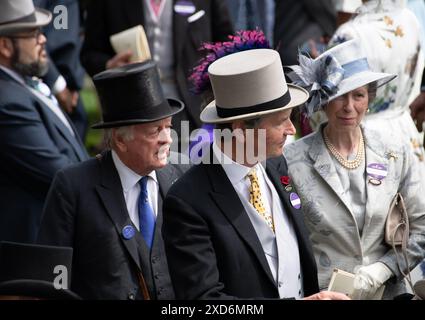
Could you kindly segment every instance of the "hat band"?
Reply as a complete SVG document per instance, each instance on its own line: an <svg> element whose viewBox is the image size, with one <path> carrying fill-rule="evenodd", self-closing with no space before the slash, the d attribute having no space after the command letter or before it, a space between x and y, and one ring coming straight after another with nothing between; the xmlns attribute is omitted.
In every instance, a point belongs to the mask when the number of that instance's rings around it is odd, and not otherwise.
<svg viewBox="0 0 425 320"><path fill-rule="evenodd" d="M344 70L344 78L347 78L357 73L363 72L364 71L368 71L370 68L366 57L361 59L355 60L341 66Z"/></svg>
<svg viewBox="0 0 425 320"><path fill-rule="evenodd" d="M246 107L232 108L224 108L217 105L216 106L218 116L224 118L242 115L258 112L266 111L280 108L288 104L291 100L291 95L288 89L285 94L278 98L267 102L251 106Z"/></svg>
<svg viewBox="0 0 425 320"><path fill-rule="evenodd" d="M158 105L148 108L122 113L114 114L116 113L108 114L103 114L103 121L106 123L118 121L144 120L147 121L157 118L172 112L172 110L167 100L165 100Z"/></svg>
<svg viewBox="0 0 425 320"><path fill-rule="evenodd" d="M344 79L346 79L358 73L371 70L366 58L357 59L345 64L341 66L338 66L338 62L334 59L336 66L330 67L331 73L328 69L328 74L326 79L324 79L320 86L323 89L330 95L333 95L336 91L340 82ZM329 55L328 58L333 56ZM309 100L313 102L313 99Z"/></svg>
<svg viewBox="0 0 425 320"><path fill-rule="evenodd" d="M0 25L3 25L15 23L30 23L35 22L37 21L35 13L35 11L29 15L23 17L10 21L8 21L0 23Z"/></svg>

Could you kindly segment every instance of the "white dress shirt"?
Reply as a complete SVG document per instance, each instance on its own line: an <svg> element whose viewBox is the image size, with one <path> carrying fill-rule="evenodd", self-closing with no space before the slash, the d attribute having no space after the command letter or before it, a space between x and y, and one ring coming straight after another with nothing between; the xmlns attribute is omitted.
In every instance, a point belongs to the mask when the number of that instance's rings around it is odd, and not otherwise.
<svg viewBox="0 0 425 320"><path fill-rule="evenodd" d="M119 175L128 212L131 220L135 226L139 229L138 201L140 193L140 188L139 181L142 177L126 166L119 158L115 151L112 150L112 158ZM154 171L148 174L147 188L148 194L148 201L157 217L158 212L158 195L159 185L157 179L156 172Z"/></svg>

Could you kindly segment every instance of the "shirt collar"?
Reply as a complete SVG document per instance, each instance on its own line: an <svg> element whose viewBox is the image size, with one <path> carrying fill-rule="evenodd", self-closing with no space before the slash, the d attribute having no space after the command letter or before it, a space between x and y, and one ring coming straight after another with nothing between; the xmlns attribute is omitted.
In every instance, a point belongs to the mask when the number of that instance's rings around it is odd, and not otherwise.
<svg viewBox="0 0 425 320"><path fill-rule="evenodd" d="M112 151L112 158L115 166L118 172L124 192L127 192L137 184L142 177L129 168L121 161L119 157L113 149ZM156 172L152 170L147 176L151 177L157 184L157 179Z"/></svg>
<svg viewBox="0 0 425 320"><path fill-rule="evenodd" d="M13 70L2 65L0 65L0 69L2 70L10 76L15 80L19 82L20 83L25 84L25 82L22 76L21 76L16 72Z"/></svg>
<svg viewBox="0 0 425 320"><path fill-rule="evenodd" d="M259 172L260 170L259 168L260 164L258 163L253 167L249 167L245 166L233 161L232 159L222 152L220 148L214 142L212 147L214 155L219 161L232 184L234 185L242 181L247 175L252 168L254 168Z"/></svg>

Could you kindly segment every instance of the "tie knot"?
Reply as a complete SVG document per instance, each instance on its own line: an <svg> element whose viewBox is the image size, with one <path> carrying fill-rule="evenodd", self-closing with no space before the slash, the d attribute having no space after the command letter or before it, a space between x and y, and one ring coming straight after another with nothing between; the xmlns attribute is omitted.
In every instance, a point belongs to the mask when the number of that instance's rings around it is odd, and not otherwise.
<svg viewBox="0 0 425 320"><path fill-rule="evenodd" d="M257 181L258 179L257 172L255 168L253 168L248 172L247 177L252 181Z"/></svg>
<svg viewBox="0 0 425 320"><path fill-rule="evenodd" d="M148 176L145 176L141 178L138 183L139 183L140 187L142 192L146 192L147 188L147 186Z"/></svg>
<svg viewBox="0 0 425 320"><path fill-rule="evenodd" d="M34 77L25 77L25 83L30 87L36 89L38 89L38 87L40 80L38 78Z"/></svg>

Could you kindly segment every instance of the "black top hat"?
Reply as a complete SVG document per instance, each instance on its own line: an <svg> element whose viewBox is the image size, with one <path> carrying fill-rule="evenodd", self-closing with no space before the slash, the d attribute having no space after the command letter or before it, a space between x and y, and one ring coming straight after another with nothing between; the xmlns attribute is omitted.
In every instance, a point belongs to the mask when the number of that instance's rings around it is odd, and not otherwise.
<svg viewBox="0 0 425 320"><path fill-rule="evenodd" d="M55 288L54 281L59 275L67 277L67 284L70 285L71 278L72 258L73 249L69 247L62 247L6 242L0 242L0 295L31 297L36 298L65 300L72 299L81 299L78 295L66 288ZM63 281L59 284L64 285Z"/></svg>
<svg viewBox="0 0 425 320"><path fill-rule="evenodd" d="M142 63L136 63L113 69L108 70L95 75L93 79L100 101L102 109L103 121L92 126L92 128L109 128L156 121L173 115L179 112L184 108L184 104L180 100L166 99L164 96L160 81L159 73L155 63L150 60Z"/></svg>

